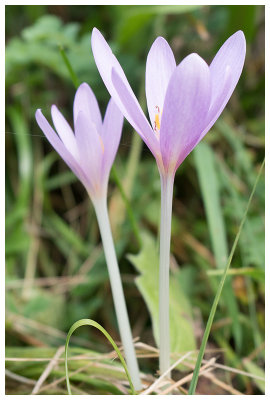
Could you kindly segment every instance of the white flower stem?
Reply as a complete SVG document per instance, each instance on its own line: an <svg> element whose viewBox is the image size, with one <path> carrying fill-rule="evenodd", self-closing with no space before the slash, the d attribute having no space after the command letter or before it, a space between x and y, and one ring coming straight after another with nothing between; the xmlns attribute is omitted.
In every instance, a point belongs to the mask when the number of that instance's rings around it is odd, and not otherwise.
<svg viewBox="0 0 270 400"><path fill-rule="evenodd" d="M160 254L159 277L159 330L160 350L159 363L160 373L163 374L170 368L170 333L169 324L170 320L169 315L169 278L170 256L171 225L172 211L172 203L173 191L174 175L166 175L160 174L161 180L161 210L160 233ZM170 372L168 372L167 377L170 378Z"/></svg>
<svg viewBox="0 0 270 400"><path fill-rule="evenodd" d="M108 213L106 197L102 198L94 204L98 222L103 245L108 269L114 304L120 333L120 335L128 368L135 390L141 390L142 388L139 372L138 363L136 357L128 315L125 300L118 264L113 241L109 218Z"/></svg>

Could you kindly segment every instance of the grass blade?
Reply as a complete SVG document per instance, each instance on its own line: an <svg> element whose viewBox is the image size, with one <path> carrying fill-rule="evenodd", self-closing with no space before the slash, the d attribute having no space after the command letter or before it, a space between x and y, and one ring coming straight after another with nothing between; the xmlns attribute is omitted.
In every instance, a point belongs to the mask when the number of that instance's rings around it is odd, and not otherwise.
<svg viewBox="0 0 270 400"><path fill-rule="evenodd" d="M99 324L95 321L90 319L81 319L74 323L71 327L68 333L65 346L65 370L66 378L68 393L70 395L72 394L71 391L68 372L68 347L70 338L73 332L78 328L85 325L92 326L96 328L102 332L109 341L113 347L117 354L123 366L127 376L130 386L132 394L135 395L136 393L133 385L131 379L130 375L128 371L127 366L123 357L119 349L114 341L107 331Z"/></svg>
<svg viewBox="0 0 270 400"><path fill-rule="evenodd" d="M72 67L70 62L63 47L61 45L59 49L59 50L65 64L67 68L70 75L72 81L76 89L78 87L80 83L78 78Z"/></svg>
<svg viewBox="0 0 270 400"><path fill-rule="evenodd" d="M235 250L238 243L241 232L247 216L248 211L260 177L264 166L265 161L263 161L258 174L251 193L248 202L241 222L236 236L233 245L221 280L213 303L207 323L202 342L195 367L193 375L188 394L190 395L194 395L196 388L200 369L206 346L215 314L216 310L227 275L229 268L230 267Z"/></svg>

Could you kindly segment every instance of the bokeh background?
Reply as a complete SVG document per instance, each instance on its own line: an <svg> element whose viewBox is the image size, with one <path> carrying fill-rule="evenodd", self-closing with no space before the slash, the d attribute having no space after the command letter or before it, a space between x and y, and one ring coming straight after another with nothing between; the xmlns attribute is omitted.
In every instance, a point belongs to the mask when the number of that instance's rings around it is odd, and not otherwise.
<svg viewBox="0 0 270 400"><path fill-rule="evenodd" d="M107 271L94 211L85 190L47 141L35 122L35 110L40 107L49 119L51 103L57 104L72 126L72 106L76 86L62 55L67 57L79 82L87 82L93 89L104 113L109 96L96 68L90 46L91 29L95 26L102 31L118 58L141 104L145 107L145 61L152 42L159 35L164 36L171 46L178 62L191 52L198 52L209 64L220 46L235 31L243 29L247 40L247 57L240 81L224 112L205 139L182 164L176 175L173 206L171 274L172 287L171 332L174 356L198 348L220 277L243 215L246 204L264 155L264 6L71 6L6 6L6 320L7 394L29 394L35 389L40 394L66 394L63 355L60 350L57 362L40 388L36 389L36 382L59 347L65 343L66 332L75 321L81 318L91 318L102 324L115 340L119 339ZM153 157L129 124L125 123L120 147L111 176L109 190L109 206L112 226L133 333L137 340L141 368L148 380L155 379L158 363L156 353L145 345L156 347L153 329L157 321L157 263L160 190L159 176ZM234 394L234 390L246 394L263 394L264 388L264 178L261 177L248 215L215 318L206 353L206 359L215 356L219 364L244 371L252 376L216 368L212 377L200 378L197 394ZM77 371L70 380L75 394L121 394L127 391L121 383L125 379L117 360L112 363L101 358L112 350L104 338L92 328L80 328L71 341L72 353L80 358L69 362L70 370ZM190 372L195 361L194 355L172 377L178 379ZM178 393L184 393L188 386L184 385ZM94 361L84 360L91 355Z"/></svg>

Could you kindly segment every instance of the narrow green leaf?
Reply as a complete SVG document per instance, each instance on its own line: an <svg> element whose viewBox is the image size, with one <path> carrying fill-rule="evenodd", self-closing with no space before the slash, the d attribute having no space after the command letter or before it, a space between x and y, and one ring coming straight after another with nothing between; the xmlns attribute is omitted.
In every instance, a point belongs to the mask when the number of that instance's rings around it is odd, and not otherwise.
<svg viewBox="0 0 270 400"><path fill-rule="evenodd" d="M207 143L203 142L194 150L195 163L198 175L201 190L210 233L211 240L215 257L217 268L223 268L228 256L228 250L225 229L221 207L218 179L216 175L216 171L214 155L212 150Z"/></svg>
<svg viewBox="0 0 270 400"><path fill-rule="evenodd" d="M29 133L29 128L26 119L24 118L20 109L15 107L10 106L7 110L7 112L14 135L15 145L16 143L18 165L19 183L19 187L16 194L17 199L16 203L22 206L27 206L30 199L31 188L33 176L33 154L31 142L31 137Z"/></svg>
<svg viewBox="0 0 270 400"><path fill-rule="evenodd" d="M217 267L219 269L223 269L226 263L228 256L228 249L222 209L218 178L216 172L216 165L213 151L212 150L207 143L203 142L194 150L195 163L197 171L203 199L209 230L212 245ZM224 286L224 297L229 313L232 319L232 327L233 335L238 350L240 350L242 341L242 331L241 324L239 323L237 302L229 279Z"/></svg>
<svg viewBox="0 0 270 400"><path fill-rule="evenodd" d="M61 45L60 47L60 53L67 68L72 81L75 87L75 88L79 88L78 87L80 83L78 78L74 71L70 62L63 47Z"/></svg>

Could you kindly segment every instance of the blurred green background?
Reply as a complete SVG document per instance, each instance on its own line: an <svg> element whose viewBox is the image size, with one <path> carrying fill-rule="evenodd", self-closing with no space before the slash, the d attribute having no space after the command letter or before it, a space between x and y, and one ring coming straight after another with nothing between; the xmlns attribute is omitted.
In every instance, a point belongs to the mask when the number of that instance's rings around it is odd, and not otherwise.
<svg viewBox="0 0 270 400"><path fill-rule="evenodd" d="M173 207L171 276L171 323L172 349L176 356L199 346L216 289L264 154L264 6L72 6L6 6L6 320L7 394L30 394L50 359L65 341L65 336L72 323L81 318L92 318L104 326L115 340L119 339L107 271L94 211L84 188L52 148L36 124L34 114L39 107L49 119L51 104L57 104L72 126L72 107L75 88L60 51L65 52L79 81L90 83L104 113L109 96L96 68L90 46L91 29L95 26L104 34L124 69L130 84L145 108L144 74L146 57L152 43L158 35L164 36L171 46L178 64L188 53L197 52L210 63L219 47L235 31L243 29L247 40L247 54L244 69L238 85L225 111L203 141L180 167L176 175ZM157 263L160 192L159 176L153 156L126 122L109 189L109 206L113 231L133 333L141 343L156 347L155 334L157 320ZM264 372L264 179L261 178L235 255L213 326L206 357L216 356L219 363L262 377ZM125 389L114 382L123 378L123 374L86 361L75 361L69 365L74 371L83 368L72 377L73 392L77 394L123 394ZM74 354L99 355L112 350L101 335L93 329L81 328L72 341ZM219 380L245 394L263 394L263 380L217 369L213 373ZM65 394L64 366L61 358L37 393L45 394ZM145 346L139 345L141 370L154 378L158 366L157 357L150 357ZM228 394L229 389L208 378L201 378L197 390L197 394ZM174 372L175 379L185 375L195 362L192 358L184 369ZM128 212L121 191L125 192L129 202ZM105 361L109 366L118 364Z"/></svg>

